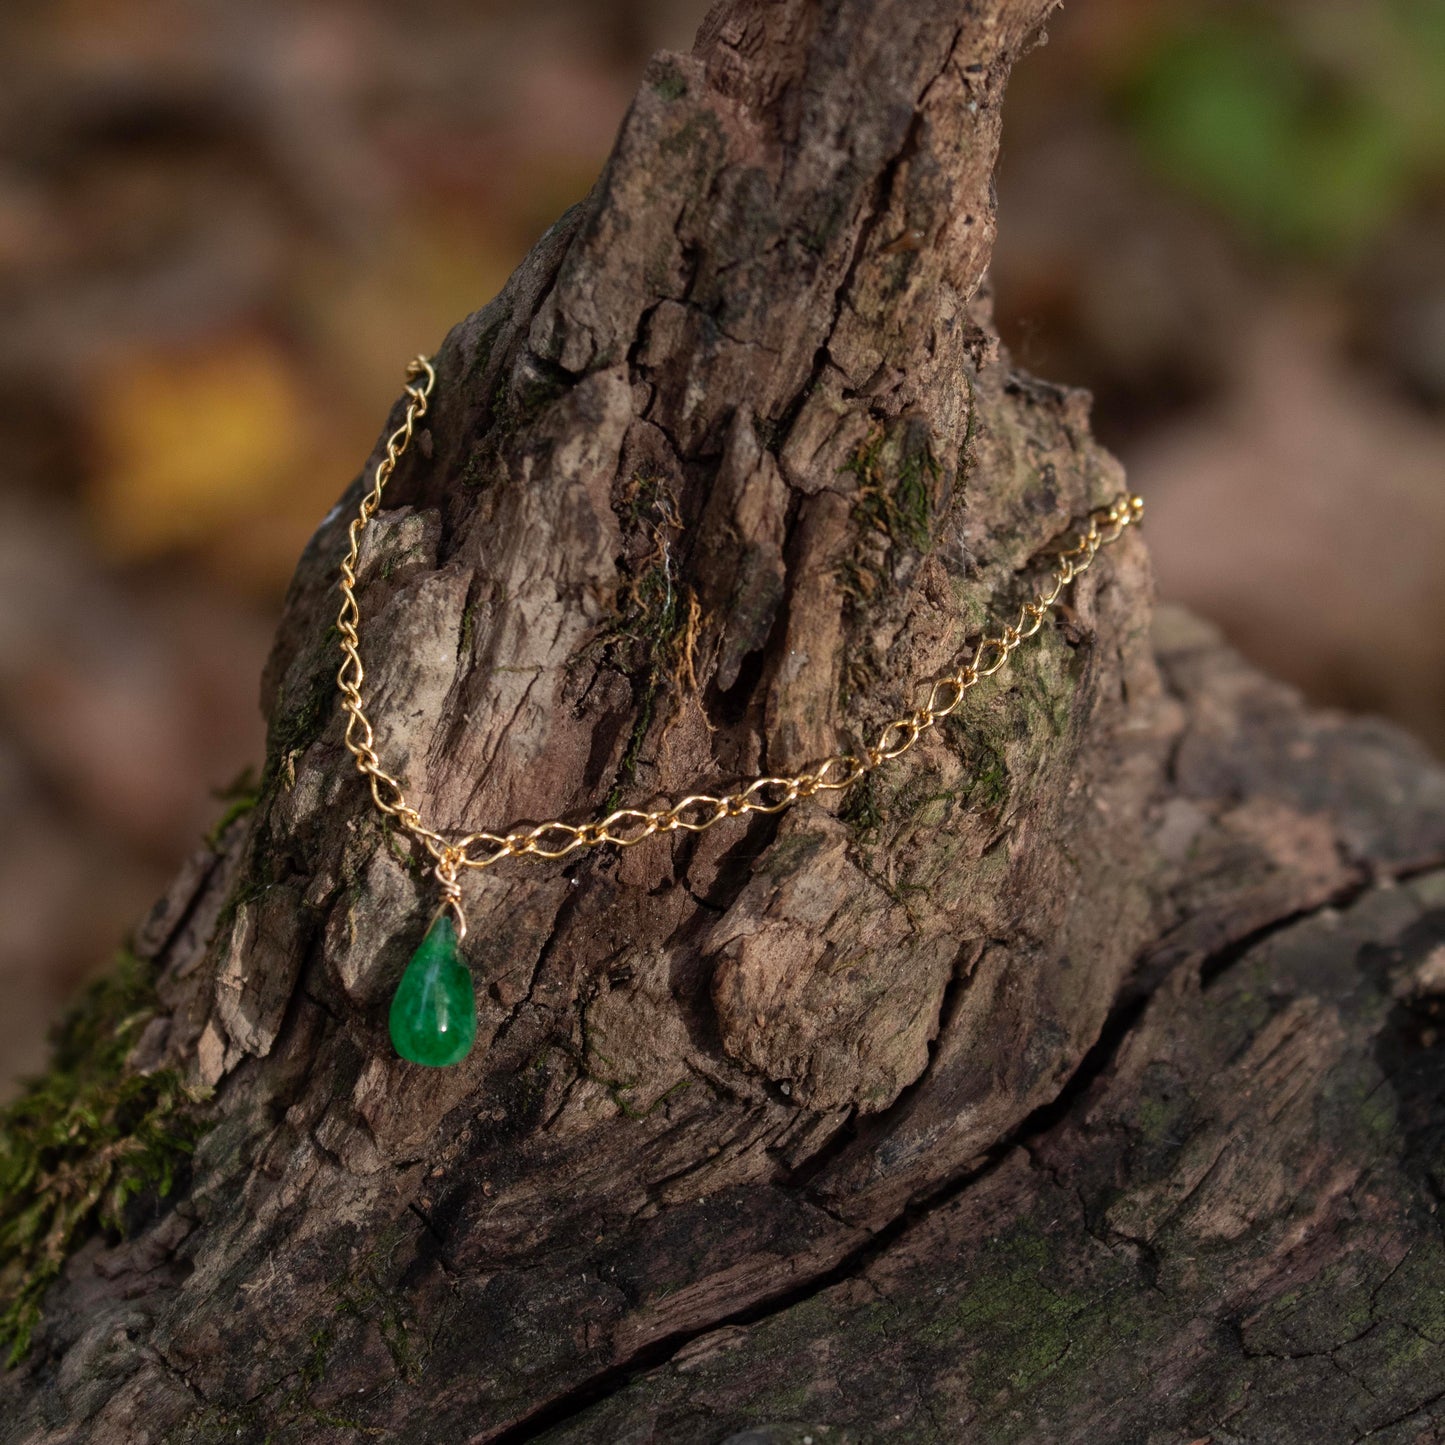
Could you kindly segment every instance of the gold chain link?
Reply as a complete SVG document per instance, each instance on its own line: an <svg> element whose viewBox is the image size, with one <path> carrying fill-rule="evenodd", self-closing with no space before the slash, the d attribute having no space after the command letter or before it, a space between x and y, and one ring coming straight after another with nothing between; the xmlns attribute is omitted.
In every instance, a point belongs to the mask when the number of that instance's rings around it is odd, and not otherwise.
<svg viewBox="0 0 1445 1445"><path fill-rule="evenodd" d="M719 795L696 793L657 809L620 808L597 820L575 825L556 819L505 833L473 832L452 841L426 824L406 798L401 782L383 769L375 749L373 729L364 712L361 690L365 675L359 651L360 614L355 589L362 532L378 510L385 487L426 412L437 375L430 360L420 355L408 365L404 420L388 438L373 481L348 529L349 547L340 567L342 603L338 621L343 662L337 677L347 719L344 742L369 783L375 806L421 843L435 861L435 877L464 934L457 877L461 869L485 869L509 857L562 858L575 851L610 844L626 849L658 834L705 831L721 821L754 813L774 814L818 793L845 791L883 763L907 753L925 732L960 708L968 689L1002 669L1022 642L1037 634L1066 587L1090 568L1099 551L1142 519L1144 501L1134 494L1091 514L1075 544L1059 552L1047 587L1022 606L1017 623L977 642L969 662L929 685L925 702L885 724L873 744L858 752L833 754L802 773L755 777L738 791Z"/></svg>

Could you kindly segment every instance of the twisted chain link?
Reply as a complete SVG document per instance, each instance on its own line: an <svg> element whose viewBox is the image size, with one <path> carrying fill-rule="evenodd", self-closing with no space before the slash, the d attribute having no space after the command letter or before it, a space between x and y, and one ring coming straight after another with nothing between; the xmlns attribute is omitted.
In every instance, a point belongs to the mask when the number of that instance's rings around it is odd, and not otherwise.
<svg viewBox="0 0 1445 1445"><path fill-rule="evenodd" d="M510 857L562 858L578 850L609 844L627 849L657 834L700 833L727 819L755 813L777 814L800 800L850 788L875 769L909 751L923 735L961 707L968 690L999 671L1023 642L1037 634L1067 587L1090 568L1100 550L1142 519L1144 501L1133 494L1091 514L1074 544L1057 553L1048 585L1022 606L1016 623L978 641L968 662L929 685L924 702L884 724L871 747L830 755L801 773L756 777L734 793L694 793L657 809L620 808L599 819L575 825L556 819L504 833L479 831L451 840L427 825L406 798L401 782L383 769L375 749L373 729L364 712L361 690L365 675L359 651L360 613L355 590L362 533L380 506L383 491L427 410L437 375L429 358L418 356L407 366L406 407L402 422L387 439L384 454L348 530L349 548L340 566L342 604L337 624L343 661L337 679L347 720L344 741L370 787L375 806L416 839L432 857L444 900L465 933L457 878L462 869L485 869Z"/></svg>

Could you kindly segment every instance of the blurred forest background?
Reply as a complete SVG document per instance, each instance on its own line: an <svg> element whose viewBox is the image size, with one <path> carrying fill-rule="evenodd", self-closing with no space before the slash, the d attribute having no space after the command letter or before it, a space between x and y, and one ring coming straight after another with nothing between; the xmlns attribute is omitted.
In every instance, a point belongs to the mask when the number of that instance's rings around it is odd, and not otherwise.
<svg viewBox="0 0 1445 1445"><path fill-rule="evenodd" d="M296 555L373 444L407 358L493 294L543 229L590 186L651 51L688 46L706 0L7 0L0 15L0 448L5 494L0 550L0 1085L43 1064L46 1022L113 950L262 757L257 677ZM1097 429L1145 494L1162 592L1214 618L1245 651L1322 702L1387 713L1445 749L1445 12L1443 0L1072 0L1016 74L1007 107L994 284L1002 331L1022 367L1095 391Z"/></svg>

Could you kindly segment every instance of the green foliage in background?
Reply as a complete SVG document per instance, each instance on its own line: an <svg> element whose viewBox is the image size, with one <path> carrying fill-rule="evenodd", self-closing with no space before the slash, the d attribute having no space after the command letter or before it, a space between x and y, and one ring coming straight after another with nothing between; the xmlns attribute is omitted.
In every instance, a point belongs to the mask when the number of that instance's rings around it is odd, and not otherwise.
<svg viewBox="0 0 1445 1445"><path fill-rule="evenodd" d="M1289 11L1255 4L1222 6L1205 18L1197 15L1162 28L1144 50L1121 91L1125 123L1159 173L1217 207L1254 240L1273 250L1330 260L1347 259L1372 240L1433 181L1445 175L1445 5L1438 0L1391 0L1377 4L1299 6Z"/></svg>
<svg viewBox="0 0 1445 1445"><path fill-rule="evenodd" d="M126 1058L154 1010L153 967L123 951L112 973L95 983L57 1030L52 1070L28 1086L20 1098L0 1110L0 1344L9 1345L12 1365L26 1353L44 1294L75 1247L95 1228L123 1234L128 1207L139 1196L169 1194L201 1131L200 1095L170 1070L146 1074L127 1068Z"/></svg>

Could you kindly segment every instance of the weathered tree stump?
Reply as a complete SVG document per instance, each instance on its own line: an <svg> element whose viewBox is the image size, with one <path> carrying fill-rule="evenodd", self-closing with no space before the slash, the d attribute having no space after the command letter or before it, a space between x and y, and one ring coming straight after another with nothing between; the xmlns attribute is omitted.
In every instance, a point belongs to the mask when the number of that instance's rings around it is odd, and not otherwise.
<svg viewBox="0 0 1445 1445"><path fill-rule="evenodd" d="M100 1234L70 1256L0 1404L8 1441L1186 1441L1438 1440L1445 1425L1445 1260L1441 1237L1445 872L1445 775L1386 726L1313 714L1183 616L1151 628L1148 558L1131 535L1078 584L1068 611L914 750L840 800L553 863L515 862L465 883L481 994L478 1046L463 1067L428 1072L397 1060L385 1035L388 995L435 902L417 857L379 823L339 736L335 572L359 481L302 557L264 685L271 743L259 801L187 867L135 940L156 992L129 1069L172 1069L215 1090L189 1177L121 1239ZM1034 568L1088 510L1123 492L1121 469L1090 440L1087 398L1017 373L990 328L986 275L1002 87L1050 0L728 0L706 22L692 55L655 59L595 190L547 233L501 295L446 338L434 411L368 536L361 584L368 694L382 756L429 817L460 828L569 816L801 764L869 735L1020 598Z"/></svg>

